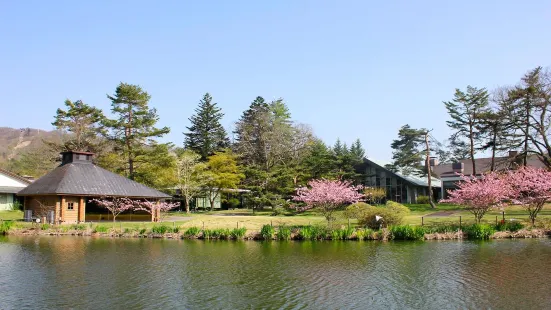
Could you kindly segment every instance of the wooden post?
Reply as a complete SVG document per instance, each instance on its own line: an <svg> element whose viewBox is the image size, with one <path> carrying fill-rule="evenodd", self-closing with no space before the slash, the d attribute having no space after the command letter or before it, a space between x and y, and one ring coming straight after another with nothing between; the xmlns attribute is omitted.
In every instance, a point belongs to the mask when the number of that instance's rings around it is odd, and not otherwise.
<svg viewBox="0 0 551 310"><path fill-rule="evenodd" d="M462 218L463 217L459 216L459 229L463 228L462 227Z"/></svg>
<svg viewBox="0 0 551 310"><path fill-rule="evenodd" d="M424 217L422 215L422 226L424 226Z"/></svg>
<svg viewBox="0 0 551 310"><path fill-rule="evenodd" d="M495 221L497 226L498 222L498 217L496 214L496 220Z"/></svg>
<svg viewBox="0 0 551 310"><path fill-rule="evenodd" d="M505 218L504 211L502 211L502 220L505 221Z"/></svg>
<svg viewBox="0 0 551 310"><path fill-rule="evenodd" d="M64 222L65 220L65 213L66 201L65 196L61 196L60 214L61 222Z"/></svg>
<svg viewBox="0 0 551 310"><path fill-rule="evenodd" d="M85 222L85 206L84 197L80 197L79 201L78 210L78 222Z"/></svg>

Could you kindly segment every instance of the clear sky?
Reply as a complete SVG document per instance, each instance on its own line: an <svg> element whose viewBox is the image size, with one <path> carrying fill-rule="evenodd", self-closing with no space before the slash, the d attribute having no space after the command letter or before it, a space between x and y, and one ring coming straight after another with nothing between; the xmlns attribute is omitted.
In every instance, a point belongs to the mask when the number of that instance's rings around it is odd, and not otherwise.
<svg viewBox="0 0 551 310"><path fill-rule="evenodd" d="M0 0L0 126L50 129L56 109L62 106L65 99L80 100L108 111L111 105L105 94L112 94L120 81L140 85L152 95L151 106L158 109L161 126L169 126L173 130L164 140L181 145L188 118L205 92L210 92L226 114L223 123L228 130L255 97L260 95L269 100L283 97L295 120L312 126L317 136L332 145L338 137L349 143L360 137L370 157L388 161L391 156L390 144L399 127L407 123L414 127L432 128L437 139L444 140L450 135L445 123L447 116L442 101L451 99L455 88L469 85L492 88L500 85L516 83L528 69L551 65L551 1L299 1L295 0L259 1L20 1Z"/></svg>

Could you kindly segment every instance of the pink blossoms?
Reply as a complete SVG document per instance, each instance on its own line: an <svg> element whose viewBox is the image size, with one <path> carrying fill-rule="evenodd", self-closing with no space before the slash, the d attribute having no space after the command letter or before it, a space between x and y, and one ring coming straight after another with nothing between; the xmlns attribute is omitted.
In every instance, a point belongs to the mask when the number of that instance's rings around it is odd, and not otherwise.
<svg viewBox="0 0 551 310"><path fill-rule="evenodd" d="M363 199L364 195L358 192L363 187L359 186L353 186L349 181L334 181L322 179L318 180L311 180L308 184L310 188L305 187L297 189L297 195L293 196L293 200L303 202L307 205L296 208L302 210L306 210L314 208L318 208L324 215L329 223L333 220L333 212L344 205L357 202Z"/></svg>

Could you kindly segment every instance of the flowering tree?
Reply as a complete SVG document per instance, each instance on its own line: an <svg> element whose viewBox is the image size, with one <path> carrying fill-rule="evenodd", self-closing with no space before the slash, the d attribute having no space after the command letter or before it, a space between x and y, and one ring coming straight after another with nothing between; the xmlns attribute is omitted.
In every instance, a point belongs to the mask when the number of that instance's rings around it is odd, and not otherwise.
<svg viewBox="0 0 551 310"><path fill-rule="evenodd" d="M113 198L108 198L94 199L90 201L95 203L99 206L107 209L113 216L113 222L115 222L117 216L121 213L125 211L133 209L137 205L137 201L132 200L128 198L123 198L111 197Z"/></svg>
<svg viewBox="0 0 551 310"><path fill-rule="evenodd" d="M363 199L364 195L358 192L363 187L351 185L351 182L345 181L334 181L322 179L317 180L311 180L308 184L310 188L305 187L297 189L297 195L292 197L294 200L303 202L307 205L296 208L300 210L306 210L314 208L318 208L325 217L329 224L330 224L333 219L332 213L346 204L358 202Z"/></svg>
<svg viewBox="0 0 551 310"><path fill-rule="evenodd" d="M524 167L517 170L509 171L507 180L509 184L510 191L509 195L512 202L516 204L519 204L528 211L532 225L534 225L537 215L542 209L546 201L551 200L551 172L543 169L538 169L530 167Z"/></svg>
<svg viewBox="0 0 551 310"><path fill-rule="evenodd" d="M134 208L135 211L144 211L152 215L152 222L157 222L161 221L161 214L168 211L173 209L179 206L181 204L178 202L165 202L167 201L160 202L153 202L145 200L138 202Z"/></svg>
<svg viewBox="0 0 551 310"><path fill-rule="evenodd" d="M474 215L477 223L479 223L485 213L491 209L502 205L503 202L509 198L510 190L509 182L501 175L493 172L478 178L467 176L462 176L462 181L458 183L458 188L454 190L448 191L450 198L441 201L443 202L452 203L463 206Z"/></svg>

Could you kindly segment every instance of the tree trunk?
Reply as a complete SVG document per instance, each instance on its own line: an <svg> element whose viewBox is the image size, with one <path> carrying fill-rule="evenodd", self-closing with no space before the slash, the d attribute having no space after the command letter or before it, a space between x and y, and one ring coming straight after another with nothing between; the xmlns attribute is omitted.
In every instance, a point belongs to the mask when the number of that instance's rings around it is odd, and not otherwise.
<svg viewBox="0 0 551 310"><path fill-rule="evenodd" d="M191 199L186 196L185 199L185 210L188 215L190 212L190 201Z"/></svg>
<svg viewBox="0 0 551 310"><path fill-rule="evenodd" d="M496 147L497 133L497 129L494 128L494 131L492 141L492 149L491 162L491 166L490 171L494 171L495 169L495 159Z"/></svg>
<svg viewBox="0 0 551 310"><path fill-rule="evenodd" d="M427 131L425 134L426 154L426 161L427 173L428 189L429 203L431 207L432 208L436 208L436 206L433 200L432 182L430 160L430 151L428 137L429 132Z"/></svg>
<svg viewBox="0 0 551 310"><path fill-rule="evenodd" d="M523 166L527 166L528 146L529 133L530 125L530 99L528 98L526 106L526 112L525 127L525 131L523 157Z"/></svg>
<svg viewBox="0 0 551 310"><path fill-rule="evenodd" d="M473 129L474 124L469 124L469 130L470 148L470 154L472 165L473 175L477 176L476 175L476 165L474 155L474 141L473 134L474 136Z"/></svg>

